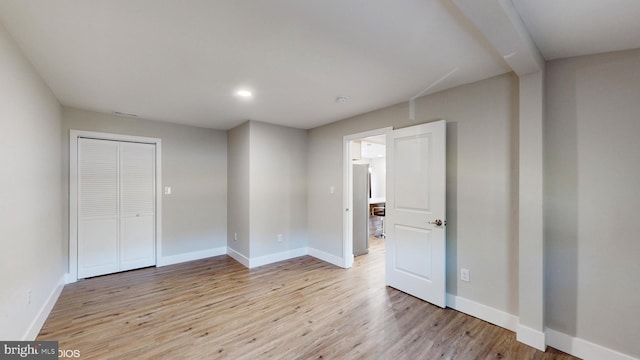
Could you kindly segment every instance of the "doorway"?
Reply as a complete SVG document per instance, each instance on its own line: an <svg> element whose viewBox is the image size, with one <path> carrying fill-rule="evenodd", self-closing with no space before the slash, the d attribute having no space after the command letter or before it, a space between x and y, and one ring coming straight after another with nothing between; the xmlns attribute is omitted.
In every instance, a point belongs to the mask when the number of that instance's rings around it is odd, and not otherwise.
<svg viewBox="0 0 640 360"><path fill-rule="evenodd" d="M386 144L387 134L393 129L390 127L344 136L344 201L345 213L343 233L344 239L343 245L345 268L350 268L353 264L355 256L361 255L368 252L369 240L374 237L378 240L375 244L379 244L384 241L384 213L386 186Z"/></svg>
<svg viewBox="0 0 640 360"><path fill-rule="evenodd" d="M353 163L354 154L358 154L358 147L353 145L355 141L379 135L386 135L386 165L385 228L386 239L384 248L385 258L385 284L441 307L445 307L446 283L445 265L446 253L445 243L446 175L446 120L438 120L431 122L398 129L389 128L344 137L345 210L344 233L343 239L345 259L345 268L353 267L354 213Z"/></svg>

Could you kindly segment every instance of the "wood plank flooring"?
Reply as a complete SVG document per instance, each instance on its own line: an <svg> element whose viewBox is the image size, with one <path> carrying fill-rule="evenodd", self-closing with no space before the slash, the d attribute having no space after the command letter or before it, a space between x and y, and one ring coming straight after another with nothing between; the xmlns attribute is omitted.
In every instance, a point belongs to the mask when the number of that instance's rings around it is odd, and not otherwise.
<svg viewBox="0 0 640 360"><path fill-rule="evenodd" d="M550 348L544 353L517 342L514 333L450 309L441 309L384 285L384 239L370 238L370 254L357 257L353 269L345 270L307 256L250 270L226 256L217 257L159 268L149 268L90 279L66 286L37 340L59 340L60 349L80 351L80 359L410 359L549 359L567 360L576 358Z"/></svg>

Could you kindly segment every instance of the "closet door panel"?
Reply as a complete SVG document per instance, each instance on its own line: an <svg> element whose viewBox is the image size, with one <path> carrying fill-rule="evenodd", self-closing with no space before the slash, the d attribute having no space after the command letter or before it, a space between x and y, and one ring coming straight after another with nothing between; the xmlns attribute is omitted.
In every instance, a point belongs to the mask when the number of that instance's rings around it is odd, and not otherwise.
<svg viewBox="0 0 640 360"><path fill-rule="evenodd" d="M120 200L121 204L120 231L120 270L126 270L155 265L155 145L135 143L120 143Z"/></svg>
<svg viewBox="0 0 640 360"><path fill-rule="evenodd" d="M120 262L122 271L155 265L155 243L153 234L154 222L153 216L142 216L138 217L130 217L121 219L121 237L122 241Z"/></svg>
<svg viewBox="0 0 640 360"><path fill-rule="evenodd" d="M92 219L79 222L78 237L79 237L78 256L78 278L85 278L113 273L119 271L118 252L117 242L118 224L116 219Z"/></svg>
<svg viewBox="0 0 640 360"><path fill-rule="evenodd" d="M118 191L118 178L119 144L113 141L89 139L78 139L78 272L79 278L101 275L118 271L119 266L118 231L119 216Z"/></svg>

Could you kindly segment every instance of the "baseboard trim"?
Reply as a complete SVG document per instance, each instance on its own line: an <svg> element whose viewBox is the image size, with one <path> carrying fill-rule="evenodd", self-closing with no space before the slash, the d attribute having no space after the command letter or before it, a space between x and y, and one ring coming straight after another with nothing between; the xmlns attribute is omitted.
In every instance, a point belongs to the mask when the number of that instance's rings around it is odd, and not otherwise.
<svg viewBox="0 0 640 360"><path fill-rule="evenodd" d="M308 255L309 255L318 259L332 264L339 267L344 268L345 268L345 262L343 258L313 248L308 248Z"/></svg>
<svg viewBox="0 0 640 360"><path fill-rule="evenodd" d="M582 339L568 335L552 329L548 328L545 331L547 341L547 345L577 357L587 360L598 360L602 359L615 360L639 360L639 359Z"/></svg>
<svg viewBox="0 0 640 360"><path fill-rule="evenodd" d="M227 247L227 255L234 259L247 268L250 268L250 259L244 255L237 251L229 247Z"/></svg>
<svg viewBox="0 0 640 360"><path fill-rule="evenodd" d="M270 264L302 256L308 255L308 248L304 247L306 248L301 248L289 250L282 252L261 256L249 259L249 268L253 268Z"/></svg>
<svg viewBox="0 0 640 360"><path fill-rule="evenodd" d="M248 257L229 247L227 250L227 254L247 268L253 268L270 264L302 256L308 255L342 268L344 268L344 259L328 253L312 248L307 247L295 249L273 254L252 258Z"/></svg>
<svg viewBox="0 0 640 360"><path fill-rule="evenodd" d="M546 337L544 332L536 330L518 323L516 334L516 340L520 342L530 346L544 352L546 349Z"/></svg>
<svg viewBox="0 0 640 360"><path fill-rule="evenodd" d="M614 360L640 360L636 358L588 341L559 332L550 328L546 328L544 333L519 324L519 317L487 306L452 294L447 294L447 307L467 314L509 330L516 332L516 337L518 341L545 352L546 346L549 346L585 360L599 360L603 359Z"/></svg>
<svg viewBox="0 0 640 360"><path fill-rule="evenodd" d="M191 261L198 260L210 257L218 256L227 254L227 246L203 250L180 254L159 257L157 262L157 266L161 267L181 263Z"/></svg>
<svg viewBox="0 0 640 360"><path fill-rule="evenodd" d="M38 335L59 297L65 285L66 281L66 276L62 275L58 282L43 305L40 309L37 315L31 323L24 336L22 340L25 341L34 341Z"/></svg>
<svg viewBox="0 0 640 360"><path fill-rule="evenodd" d="M476 302L448 293L446 299L446 305L450 308L462 312L493 324L507 329L516 332L518 324L518 317L514 315L504 312Z"/></svg>

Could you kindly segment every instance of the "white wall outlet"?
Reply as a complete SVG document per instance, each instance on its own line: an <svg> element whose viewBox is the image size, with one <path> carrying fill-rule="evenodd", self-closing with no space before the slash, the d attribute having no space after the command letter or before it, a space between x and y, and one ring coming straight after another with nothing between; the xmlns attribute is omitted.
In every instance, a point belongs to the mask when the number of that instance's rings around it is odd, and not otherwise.
<svg viewBox="0 0 640 360"><path fill-rule="evenodd" d="M172 194L172 190L171 186L165 186L164 189L164 194L166 195L170 195Z"/></svg>
<svg viewBox="0 0 640 360"><path fill-rule="evenodd" d="M470 270L465 268L461 268L460 273L460 278L461 280L466 282L470 282Z"/></svg>
<svg viewBox="0 0 640 360"><path fill-rule="evenodd" d="M27 292L27 304L31 304L31 299L32 291L30 288Z"/></svg>
<svg viewBox="0 0 640 360"><path fill-rule="evenodd" d="M237 241L238 239L237 232L234 232L234 241Z"/></svg>
<svg viewBox="0 0 640 360"><path fill-rule="evenodd" d="M277 236L277 240L278 242L282 242L283 240L283 236L282 234L278 234Z"/></svg>

